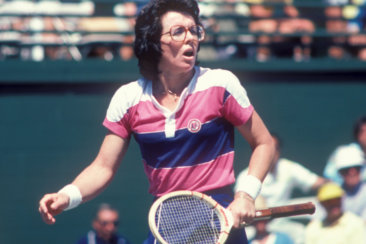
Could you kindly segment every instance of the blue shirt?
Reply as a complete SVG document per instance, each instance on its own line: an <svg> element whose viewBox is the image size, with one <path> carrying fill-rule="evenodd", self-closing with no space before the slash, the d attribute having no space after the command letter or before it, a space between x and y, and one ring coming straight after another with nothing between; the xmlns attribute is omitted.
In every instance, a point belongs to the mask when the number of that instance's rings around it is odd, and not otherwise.
<svg viewBox="0 0 366 244"><path fill-rule="evenodd" d="M97 236L96 232L93 230L91 230L77 242L75 243L78 244L130 244L130 243L126 238L121 235L117 234L113 235L111 239L108 241L106 241Z"/></svg>

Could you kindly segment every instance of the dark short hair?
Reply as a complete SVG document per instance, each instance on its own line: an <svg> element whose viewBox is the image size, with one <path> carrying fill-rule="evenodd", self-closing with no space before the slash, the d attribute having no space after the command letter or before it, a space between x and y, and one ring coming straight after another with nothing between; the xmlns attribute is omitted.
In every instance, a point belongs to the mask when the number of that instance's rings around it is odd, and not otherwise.
<svg viewBox="0 0 366 244"><path fill-rule="evenodd" d="M105 211L106 210L116 212L118 215L119 211L115 208L110 205L111 204L105 203L101 203L98 208L96 212L95 213L95 219L97 220L99 216L99 214L101 211Z"/></svg>
<svg viewBox="0 0 366 244"><path fill-rule="evenodd" d="M361 127L366 124L366 116L363 116L359 118L354 124L353 131L353 135L355 140L358 141L358 137L361 130Z"/></svg>
<svg viewBox="0 0 366 244"><path fill-rule="evenodd" d="M200 24L199 15L199 8L196 0L151 0L148 4L143 7L137 17L135 27L135 32L134 51L137 58L140 72L144 78L154 81L158 79L159 70L157 69L162 56L162 52L160 43L160 39L162 31L161 17L168 11L174 11L186 13L193 17L196 24Z"/></svg>

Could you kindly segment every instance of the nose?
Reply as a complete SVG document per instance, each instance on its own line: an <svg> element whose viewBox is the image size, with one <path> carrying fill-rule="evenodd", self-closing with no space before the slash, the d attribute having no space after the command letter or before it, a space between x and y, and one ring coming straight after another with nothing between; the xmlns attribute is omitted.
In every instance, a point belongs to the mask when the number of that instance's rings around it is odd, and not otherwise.
<svg viewBox="0 0 366 244"><path fill-rule="evenodd" d="M197 39L197 37L191 33L191 32L188 28L186 31L186 41L192 41L196 39Z"/></svg>
<svg viewBox="0 0 366 244"><path fill-rule="evenodd" d="M110 232L113 232L116 228L116 226L112 223L108 223L105 227L106 230Z"/></svg>

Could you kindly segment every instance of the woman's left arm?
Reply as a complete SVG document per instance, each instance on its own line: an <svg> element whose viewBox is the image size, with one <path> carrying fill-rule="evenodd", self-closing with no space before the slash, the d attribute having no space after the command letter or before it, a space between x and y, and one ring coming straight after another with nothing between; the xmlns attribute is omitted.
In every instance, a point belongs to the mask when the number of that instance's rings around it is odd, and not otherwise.
<svg viewBox="0 0 366 244"><path fill-rule="evenodd" d="M255 110L250 119L244 124L236 127L252 148L252 153L250 159L247 180L246 179L247 185L240 187L235 194L234 200L228 207L232 213L234 218L234 227L239 228L243 222L250 223L253 219L255 215L254 201L260 190L261 185L268 171L270 170L274 155L275 147L272 137L264 123Z"/></svg>

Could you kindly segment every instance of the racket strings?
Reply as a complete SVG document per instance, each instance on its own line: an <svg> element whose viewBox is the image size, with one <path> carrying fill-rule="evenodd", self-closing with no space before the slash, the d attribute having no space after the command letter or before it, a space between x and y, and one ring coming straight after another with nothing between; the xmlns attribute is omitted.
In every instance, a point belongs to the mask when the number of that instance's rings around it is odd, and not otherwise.
<svg viewBox="0 0 366 244"><path fill-rule="evenodd" d="M194 243L211 244L216 243L220 234L221 225L218 216L212 206L196 198L189 196L178 196L180 197L169 198L160 205L158 211L156 211L155 221L161 236L170 244L181 244Z"/></svg>

